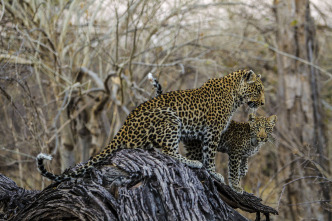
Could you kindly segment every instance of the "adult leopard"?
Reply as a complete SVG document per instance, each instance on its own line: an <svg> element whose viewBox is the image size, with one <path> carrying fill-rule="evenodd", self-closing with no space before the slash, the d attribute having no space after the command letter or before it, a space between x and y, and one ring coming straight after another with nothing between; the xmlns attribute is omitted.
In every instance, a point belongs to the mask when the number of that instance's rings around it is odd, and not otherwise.
<svg viewBox="0 0 332 221"><path fill-rule="evenodd" d="M250 108L256 108L265 104L264 88L260 76L255 74L252 70L240 70L231 73L223 77L209 80L199 88L194 89L174 91L167 93L161 95L141 104L130 113L120 130L106 148L83 165L74 171L66 174L56 175L51 173L46 170L43 164L43 159L51 159L49 156L42 154L37 155L37 162L38 168L42 175L52 180L59 182L64 180L81 176L88 170L99 164L103 161L116 150L122 148L145 148L158 147L162 149L162 152L171 156L194 168L202 168L202 163L195 160L189 160L179 154L178 148L180 140L189 139L195 139L199 136L202 136L203 148L203 164L212 175L221 182L225 182L223 176L215 172L215 156L221 135L227 127L233 114L240 105L247 103Z"/></svg>

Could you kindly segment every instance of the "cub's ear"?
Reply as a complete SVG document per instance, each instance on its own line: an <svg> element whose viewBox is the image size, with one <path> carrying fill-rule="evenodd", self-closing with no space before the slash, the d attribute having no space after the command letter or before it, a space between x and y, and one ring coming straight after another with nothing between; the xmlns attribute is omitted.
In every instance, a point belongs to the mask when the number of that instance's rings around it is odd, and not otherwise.
<svg viewBox="0 0 332 221"><path fill-rule="evenodd" d="M249 114L249 118L248 116L249 119L247 119L251 122L254 122L256 118L256 115L253 113Z"/></svg>
<svg viewBox="0 0 332 221"><path fill-rule="evenodd" d="M275 124L277 120L277 116L275 115L273 115L269 117L268 120L269 122L275 125Z"/></svg>
<svg viewBox="0 0 332 221"><path fill-rule="evenodd" d="M255 82L256 81L256 77L257 77L255 73L251 70L247 71L246 70L245 76L246 82L249 84L251 84Z"/></svg>

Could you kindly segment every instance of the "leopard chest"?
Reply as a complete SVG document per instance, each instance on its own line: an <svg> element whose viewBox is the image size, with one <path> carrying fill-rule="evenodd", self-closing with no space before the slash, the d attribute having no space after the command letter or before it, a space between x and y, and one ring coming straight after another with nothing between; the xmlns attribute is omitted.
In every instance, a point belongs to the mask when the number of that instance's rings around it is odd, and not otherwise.
<svg viewBox="0 0 332 221"><path fill-rule="evenodd" d="M235 130L233 131L227 131L222 137L221 144L219 148L221 152L227 152L228 154L235 155L243 157L248 157L252 156L258 152L260 148L261 144L253 145L252 146L251 138L250 134L247 132L243 130ZM232 130L233 126L229 129Z"/></svg>
<svg viewBox="0 0 332 221"><path fill-rule="evenodd" d="M260 149L262 145L262 143L255 144L253 145L251 137L249 136L246 140L245 144L241 149L241 153L242 157L250 157L256 154L257 154L257 153Z"/></svg>

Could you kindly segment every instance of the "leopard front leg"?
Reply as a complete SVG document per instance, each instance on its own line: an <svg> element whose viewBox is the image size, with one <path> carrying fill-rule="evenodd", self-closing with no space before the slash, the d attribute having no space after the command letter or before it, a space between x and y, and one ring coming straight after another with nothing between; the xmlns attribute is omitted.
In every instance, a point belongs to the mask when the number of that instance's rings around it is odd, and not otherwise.
<svg viewBox="0 0 332 221"><path fill-rule="evenodd" d="M240 167L240 179L246 175L248 170L248 157L242 157Z"/></svg>
<svg viewBox="0 0 332 221"><path fill-rule="evenodd" d="M216 170L215 165L215 157L221 134L220 130L210 131L212 130L208 131L204 137L203 148L202 153L203 151L203 163L204 165L213 177L219 181L219 182L224 183L224 177L220 174L215 171Z"/></svg>
<svg viewBox="0 0 332 221"><path fill-rule="evenodd" d="M149 139L151 143L155 143L162 148L162 152L173 157L174 158L179 160L190 167L195 168L200 168L203 166L201 162L194 160L190 160L180 155L179 150L179 144L181 136L182 124L180 119L177 115L176 112L169 108L163 108L165 109L160 109L160 113L156 114L157 119L155 119L158 123L153 124L149 134Z"/></svg>
<svg viewBox="0 0 332 221"><path fill-rule="evenodd" d="M240 157L235 154L230 153L229 156L228 173L229 185L232 189L238 193L243 193L243 190L239 184L240 182L240 171L241 157Z"/></svg>

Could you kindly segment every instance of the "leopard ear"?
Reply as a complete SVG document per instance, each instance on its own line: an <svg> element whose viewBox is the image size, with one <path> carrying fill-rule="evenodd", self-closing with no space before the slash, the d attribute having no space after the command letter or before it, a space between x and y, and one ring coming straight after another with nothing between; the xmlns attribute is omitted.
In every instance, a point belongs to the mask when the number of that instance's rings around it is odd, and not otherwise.
<svg viewBox="0 0 332 221"><path fill-rule="evenodd" d="M249 114L249 120L250 122L254 122L256 118L256 115L254 113L250 113L252 114Z"/></svg>
<svg viewBox="0 0 332 221"><path fill-rule="evenodd" d="M256 80L256 74L251 70L250 70L246 72L245 77L247 83L250 84L254 83Z"/></svg>
<svg viewBox="0 0 332 221"><path fill-rule="evenodd" d="M275 124L277 120L277 116L275 115L273 115L269 117L268 120L269 122L275 125Z"/></svg>

